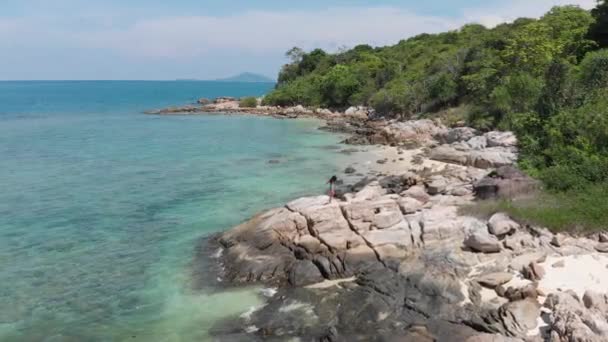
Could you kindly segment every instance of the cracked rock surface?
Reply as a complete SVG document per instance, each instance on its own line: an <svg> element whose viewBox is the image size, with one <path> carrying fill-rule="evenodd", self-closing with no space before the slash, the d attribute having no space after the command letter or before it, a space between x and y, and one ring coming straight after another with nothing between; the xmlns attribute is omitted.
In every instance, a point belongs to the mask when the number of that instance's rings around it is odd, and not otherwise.
<svg viewBox="0 0 608 342"><path fill-rule="evenodd" d="M459 166L446 164L440 172L408 172L369 182L357 191L332 200L326 196L304 197L260 214L208 242L222 246L220 283L227 285L260 284L277 288L277 293L250 315L229 320L217 325L212 332L219 341L415 341L608 341L608 295L587 291L583 297L556 286L540 286L568 270L568 264L581 255L597 258L598 264L608 260L597 249L603 246L602 237L556 237L546 229L522 225L501 212L487 219L463 215L458 209L476 200L471 192L452 195L450 188L470 188L493 171L477 169L467 162ZM513 148L515 144L511 134L493 132L478 137L474 130L463 129L453 132L429 128L428 122L407 126L407 134L429 136L442 132L442 142L458 144L464 139L480 149ZM565 267L551 267L560 258Z"/></svg>

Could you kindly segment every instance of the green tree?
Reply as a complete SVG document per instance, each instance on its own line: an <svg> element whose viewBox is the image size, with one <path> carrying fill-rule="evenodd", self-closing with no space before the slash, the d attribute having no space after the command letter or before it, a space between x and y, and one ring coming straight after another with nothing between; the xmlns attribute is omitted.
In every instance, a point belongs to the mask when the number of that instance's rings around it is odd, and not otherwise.
<svg viewBox="0 0 608 342"><path fill-rule="evenodd" d="M586 89L592 91L598 88L604 88L608 87L608 49L605 49L587 54L580 66L580 78L583 85Z"/></svg>
<svg viewBox="0 0 608 342"><path fill-rule="evenodd" d="M292 64L297 64L301 62L305 54L304 50L298 47L293 47L285 53L285 56L290 60Z"/></svg>
<svg viewBox="0 0 608 342"><path fill-rule="evenodd" d="M332 108L342 108L350 105L349 99L360 89L361 83L357 78L351 67L345 65L339 64L330 69L328 73L322 78L320 86L321 94L323 105Z"/></svg>
<svg viewBox="0 0 608 342"><path fill-rule="evenodd" d="M512 38L508 39L506 48L502 53L503 57L512 68L525 71L537 76L542 75L546 67L561 50L559 44L555 41L551 39L553 31L552 27L546 23L540 21L536 21L526 25L515 32Z"/></svg>
<svg viewBox="0 0 608 342"><path fill-rule="evenodd" d="M543 89L538 104L537 109L542 118L546 118L555 114L572 101L575 96L572 91L573 87L572 82L572 65L564 60L554 60L549 66L545 74L545 80Z"/></svg>
<svg viewBox="0 0 608 342"><path fill-rule="evenodd" d="M541 22L546 23L552 30L550 38L556 45L559 50L557 56L563 59L567 59L574 64L583 57L586 52L591 50L596 45L595 42L586 38L588 30L595 20L589 12L577 6L562 6L552 8L546 15L541 18Z"/></svg>
<svg viewBox="0 0 608 342"><path fill-rule="evenodd" d="M308 53L303 54L299 63L299 71L300 75L304 75L313 72L323 61L327 57L327 53L321 49L316 49Z"/></svg>
<svg viewBox="0 0 608 342"><path fill-rule="evenodd" d="M429 80L429 85L428 94L429 98L440 104L445 104L449 103L453 101L457 98L458 92L458 86L453 76L454 75L444 72L432 76Z"/></svg>
<svg viewBox="0 0 608 342"><path fill-rule="evenodd" d="M371 98L370 102L378 114L390 117L408 118L416 109L415 94L414 88L404 80L396 80L379 91Z"/></svg>
<svg viewBox="0 0 608 342"><path fill-rule="evenodd" d="M604 182L608 180L608 90L603 90L592 95L583 106L562 111L553 117L546 126L547 138L547 148L544 152L548 161L548 169L542 172L544 181L551 187L560 190L566 190L570 188L583 187L590 183Z"/></svg>
<svg viewBox="0 0 608 342"><path fill-rule="evenodd" d="M591 25L589 31L588 38L596 42L600 48L608 48L608 1L603 0L599 0L597 7L592 10L591 13L595 20L595 23Z"/></svg>
<svg viewBox="0 0 608 342"><path fill-rule="evenodd" d="M504 78L502 84L495 88L491 95L493 103L493 107L501 113L505 114L510 113L519 113L532 111L535 107L541 94L543 84L541 81L527 73L518 73L520 74Z"/></svg>

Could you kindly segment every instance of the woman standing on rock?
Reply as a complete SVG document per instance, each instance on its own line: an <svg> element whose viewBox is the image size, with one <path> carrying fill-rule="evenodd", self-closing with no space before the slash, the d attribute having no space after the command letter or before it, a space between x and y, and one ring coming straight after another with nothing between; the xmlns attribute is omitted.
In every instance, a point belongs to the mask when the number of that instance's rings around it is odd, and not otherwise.
<svg viewBox="0 0 608 342"><path fill-rule="evenodd" d="M328 181L327 184L329 184L329 189L328 194L330 198L330 203L332 200L335 196L335 184L337 181L337 176L333 175Z"/></svg>

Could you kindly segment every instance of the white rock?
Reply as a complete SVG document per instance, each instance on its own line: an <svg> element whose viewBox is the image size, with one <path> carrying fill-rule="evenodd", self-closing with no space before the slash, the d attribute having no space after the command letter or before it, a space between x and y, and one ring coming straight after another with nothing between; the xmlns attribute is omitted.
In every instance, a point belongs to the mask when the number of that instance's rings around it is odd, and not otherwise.
<svg viewBox="0 0 608 342"><path fill-rule="evenodd" d="M477 150L481 150L486 148L487 146L487 138L484 136L475 136L467 141L467 143L471 149Z"/></svg>
<svg viewBox="0 0 608 342"><path fill-rule="evenodd" d="M520 225L511 219L507 214L501 213L495 213L490 219L488 224L489 232L496 236L503 236L513 232L521 227Z"/></svg>
<svg viewBox="0 0 608 342"><path fill-rule="evenodd" d="M488 147L516 147L517 143L517 138L513 132L507 132L493 131L485 134L486 140L487 138L487 143Z"/></svg>
<svg viewBox="0 0 608 342"><path fill-rule="evenodd" d="M420 210L422 210L423 206L423 203L418 200L414 198L408 197L404 197L400 199L399 199L398 203L400 208L404 214L412 214Z"/></svg>
<svg viewBox="0 0 608 342"><path fill-rule="evenodd" d="M499 240L494 236L489 234L486 229L477 229L473 231L469 231L468 235L464 241L464 245L477 252L488 253L495 253L500 252L502 246Z"/></svg>

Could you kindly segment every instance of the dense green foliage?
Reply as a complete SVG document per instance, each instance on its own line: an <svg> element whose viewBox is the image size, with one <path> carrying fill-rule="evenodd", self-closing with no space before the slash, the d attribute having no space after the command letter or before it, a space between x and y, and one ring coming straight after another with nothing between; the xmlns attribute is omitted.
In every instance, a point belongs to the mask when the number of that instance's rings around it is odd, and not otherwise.
<svg viewBox="0 0 608 342"><path fill-rule="evenodd" d="M592 14L596 20L596 21L591 27L589 31L589 38L597 42L602 49L608 47L608 2L601 0L599 0L596 8L592 10Z"/></svg>
<svg viewBox="0 0 608 342"><path fill-rule="evenodd" d="M244 108L255 108L257 105L257 99L254 97L244 97L239 100L239 107Z"/></svg>
<svg viewBox="0 0 608 342"><path fill-rule="evenodd" d="M453 107L465 108L467 124L483 130L497 128L514 130L519 137L521 154L520 165L531 173L543 179L550 188L561 190L587 187L591 183L608 181L608 49L601 49L608 46L608 1L601 0L591 13L576 6L555 7L539 19L522 19L490 29L476 24L467 25L456 31L438 34L424 34L400 42L393 46L374 48L364 44L332 55L318 49L307 53L294 47L288 54L292 61L281 69L276 89L264 99L266 103L280 105L299 104L343 109L352 105L371 105L379 115L404 119L449 112Z"/></svg>

